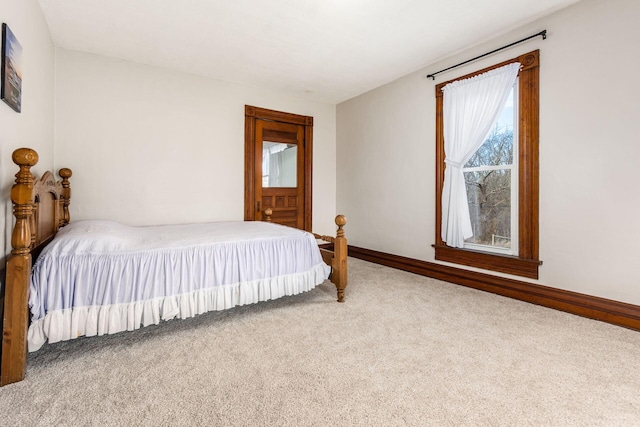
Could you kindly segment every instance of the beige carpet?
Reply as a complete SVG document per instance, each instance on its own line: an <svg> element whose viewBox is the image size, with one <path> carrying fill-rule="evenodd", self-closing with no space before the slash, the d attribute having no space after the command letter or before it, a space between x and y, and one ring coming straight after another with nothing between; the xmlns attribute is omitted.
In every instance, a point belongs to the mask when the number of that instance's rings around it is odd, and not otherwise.
<svg viewBox="0 0 640 427"><path fill-rule="evenodd" d="M327 283L306 294L202 316L184 321L172 321L134 332L49 345L30 356L26 380L0 389L0 424L4 426L124 425L175 426L405 426L640 426L640 333L525 303L379 266L351 258L346 304L336 304L333 286Z"/></svg>

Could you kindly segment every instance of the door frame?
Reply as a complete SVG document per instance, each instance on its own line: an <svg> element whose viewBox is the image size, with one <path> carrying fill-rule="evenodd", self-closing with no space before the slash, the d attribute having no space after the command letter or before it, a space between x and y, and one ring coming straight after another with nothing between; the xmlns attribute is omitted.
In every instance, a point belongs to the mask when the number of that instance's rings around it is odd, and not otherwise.
<svg viewBox="0 0 640 427"><path fill-rule="evenodd" d="M245 105L245 188L244 221L251 221L256 219L255 205L256 189L255 185L256 179L255 139L256 131L256 120L263 120L287 123L304 126L304 140L303 144L304 160L304 202L302 207L304 212L304 230L312 231L312 167L313 139L313 117L283 112Z"/></svg>

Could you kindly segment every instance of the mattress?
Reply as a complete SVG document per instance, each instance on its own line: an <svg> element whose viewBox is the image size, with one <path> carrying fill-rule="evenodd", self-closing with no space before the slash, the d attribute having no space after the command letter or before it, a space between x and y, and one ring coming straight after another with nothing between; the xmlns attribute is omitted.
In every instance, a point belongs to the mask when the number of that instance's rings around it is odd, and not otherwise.
<svg viewBox="0 0 640 427"><path fill-rule="evenodd" d="M187 318L210 311L220 310L301 293L312 289L327 279L330 269L323 261L313 235L305 231L266 222L230 222L140 227L133 227L110 221L75 221L61 229L51 243L45 247L33 266L30 287L29 303L32 319L28 334L28 351L37 351L47 340L51 343L83 336L110 334L135 329L175 318Z"/></svg>

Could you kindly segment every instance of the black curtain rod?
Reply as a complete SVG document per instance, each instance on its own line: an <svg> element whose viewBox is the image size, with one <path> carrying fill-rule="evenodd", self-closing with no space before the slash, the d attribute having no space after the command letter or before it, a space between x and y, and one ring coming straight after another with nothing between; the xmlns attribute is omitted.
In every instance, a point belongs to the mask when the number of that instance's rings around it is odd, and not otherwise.
<svg viewBox="0 0 640 427"><path fill-rule="evenodd" d="M447 68L436 72L432 74L427 75L427 78L432 78L434 81L436 75L441 73L458 67L481 58L492 54L520 43L536 37L540 35L544 41L546 37L547 30L544 30L538 33L522 39L489 52L460 63Z"/></svg>

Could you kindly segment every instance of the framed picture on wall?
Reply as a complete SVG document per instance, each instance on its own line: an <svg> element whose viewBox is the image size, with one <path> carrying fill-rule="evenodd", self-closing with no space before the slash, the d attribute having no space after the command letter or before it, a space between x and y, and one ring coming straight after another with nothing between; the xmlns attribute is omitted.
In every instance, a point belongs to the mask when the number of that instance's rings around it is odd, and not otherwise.
<svg viewBox="0 0 640 427"><path fill-rule="evenodd" d="M14 35L6 23L2 23L2 30L1 72L1 81L0 98L3 100L17 112L21 111L22 64L22 48Z"/></svg>

